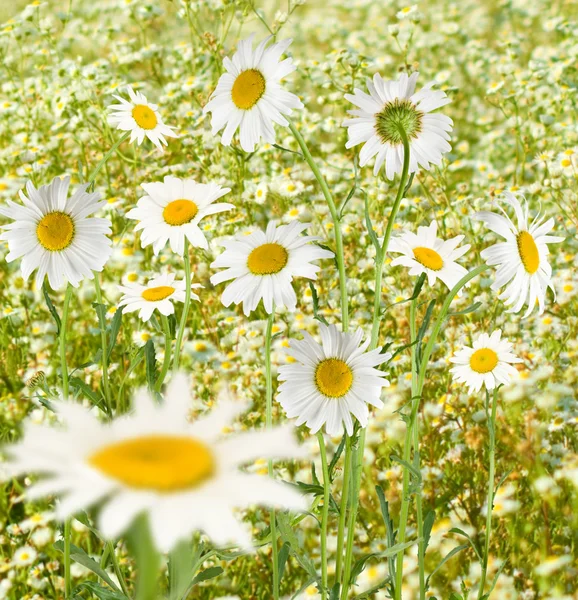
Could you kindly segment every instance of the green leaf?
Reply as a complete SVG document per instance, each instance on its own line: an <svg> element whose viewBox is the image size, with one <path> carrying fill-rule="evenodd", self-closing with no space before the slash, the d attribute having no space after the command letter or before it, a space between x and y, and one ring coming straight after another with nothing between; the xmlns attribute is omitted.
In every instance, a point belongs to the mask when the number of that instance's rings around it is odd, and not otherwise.
<svg viewBox="0 0 578 600"><path fill-rule="evenodd" d="M290 546L286 541L281 548L278 555L278 565L279 581L281 581L283 576L287 560L289 556L290 552Z"/></svg>
<svg viewBox="0 0 578 600"><path fill-rule="evenodd" d="M155 354L154 343L152 339L149 339L146 343L144 348L146 369L147 384L151 390L154 389L156 378L156 359Z"/></svg>
<svg viewBox="0 0 578 600"><path fill-rule="evenodd" d="M465 315L474 312L481 306L482 306L482 302L475 302L475 303L464 309L459 311L451 312L448 313L448 317Z"/></svg>
<svg viewBox="0 0 578 600"><path fill-rule="evenodd" d="M367 561L373 558L386 558L395 556L400 552L411 546L412 546L418 542L418 539L404 543L395 545L381 552L370 553L362 556L355 564L351 572L350 580L350 584L353 585L356 579L364 569Z"/></svg>
<svg viewBox="0 0 578 600"><path fill-rule="evenodd" d="M418 347L417 352L418 364L418 368L421 360L421 346L426 332L429 326L436 301L434 298L429 303L425 313L424 317L417 334L416 338Z"/></svg>
<svg viewBox="0 0 578 600"><path fill-rule="evenodd" d="M324 324L329 325L327 321L324 316L319 313L319 300L317 292L312 282L309 282L309 287L311 291L312 295L313 306L314 318Z"/></svg>
<svg viewBox="0 0 578 600"><path fill-rule="evenodd" d="M281 146L277 144L273 144L271 145L279 150L290 153L295 154L302 157L303 156L300 152L288 149Z"/></svg>
<svg viewBox="0 0 578 600"><path fill-rule="evenodd" d="M423 527L424 543L424 556L427 549L429 542L433 525L435 520L435 510L429 510L424 519Z"/></svg>
<svg viewBox="0 0 578 600"><path fill-rule="evenodd" d="M421 473L417 468L401 458L395 455L391 455L390 457L392 461L396 462L400 464L404 467L411 472L418 482L421 482Z"/></svg>
<svg viewBox="0 0 578 600"><path fill-rule="evenodd" d="M382 487L376 484L375 488L380 504L381 512L386 528L386 535L388 546L393 547L395 543L396 534L393 522L391 519L389 512L389 504L385 497L384 491ZM395 557L388 557L388 564L389 572L393 582L395 579L396 565Z"/></svg>
<svg viewBox="0 0 578 600"><path fill-rule="evenodd" d="M71 377L69 381L70 387L82 393L93 405L97 407L104 412L108 412L106 405L102 398L93 390L84 381L77 377Z"/></svg>
<svg viewBox="0 0 578 600"><path fill-rule="evenodd" d="M343 452L345 445L347 437L343 436L332 458L328 467L329 478L332 483L334 474L334 470L340 457Z"/></svg>
<svg viewBox="0 0 578 600"><path fill-rule="evenodd" d="M116 311L109 327L109 331L107 355L107 360L109 360L111 356L113 350L116 344L121 325L123 313L122 314L123 307L119 307Z"/></svg>
<svg viewBox="0 0 578 600"><path fill-rule="evenodd" d="M106 305L95 302L91 304L95 310L97 314L98 320L102 330L106 329Z"/></svg>
<svg viewBox="0 0 578 600"><path fill-rule="evenodd" d="M71 543L70 554L71 559L80 564L94 573L110 586L114 590L120 592L119 588L105 571L101 568L99 564L94 560L83 550ZM58 540L53 545L54 548L64 554L64 540ZM120 595L121 599L125 597L124 595ZM111 595L111 599L116 597Z"/></svg>
<svg viewBox="0 0 578 600"><path fill-rule="evenodd" d="M388 576L373 587L353 597L353 600L372 600L375 593L386 587L388 583L392 582L392 577ZM390 596L393 597L393 595L390 590Z"/></svg>
<svg viewBox="0 0 578 600"><path fill-rule="evenodd" d="M494 577L489 591L485 594L484 594L480 600L488 600L496 585L500 576L507 564L508 560L506 559L500 566L496 572L495 576Z"/></svg>
<svg viewBox="0 0 578 600"><path fill-rule="evenodd" d="M429 586L429 582L432 576L439 571L442 566L450 559L455 555L465 549L468 548L468 544L464 544L454 548L442 559L438 565L429 575L426 580L426 591Z"/></svg>
<svg viewBox="0 0 578 600"><path fill-rule="evenodd" d="M467 533L462 530L458 528L453 528L449 530L449 533L455 533L464 537L469 541L473 549L480 560L480 561L484 560L482 558L482 554L473 540Z"/></svg>
<svg viewBox="0 0 578 600"><path fill-rule="evenodd" d="M46 283L44 280L42 287L44 297L47 307L53 318L56 324L57 331L57 335L60 336L61 324L61 320L51 300Z"/></svg>
<svg viewBox="0 0 578 600"><path fill-rule="evenodd" d="M289 544L292 553L300 564L307 572L312 577L317 581L321 580L312 561L302 552L296 533L291 525L289 517L286 513L281 512L276 514L278 529L282 539L284 542Z"/></svg>
<svg viewBox="0 0 578 600"><path fill-rule="evenodd" d="M101 600L129 600L125 595L120 592L112 591L103 587L96 583L91 581L87 581L76 586L72 593L74 598L80 592L86 590Z"/></svg>
<svg viewBox="0 0 578 600"><path fill-rule="evenodd" d="M336 582L331 590L329 598L329 600L339 600L340 588L340 583Z"/></svg>
<svg viewBox="0 0 578 600"><path fill-rule="evenodd" d="M413 293L409 298L398 301L388 305L384 308L387 310L392 307L398 305L406 303L418 298L424 284L426 278L426 274L422 273L418 278L414 287Z"/></svg>
<svg viewBox="0 0 578 600"><path fill-rule="evenodd" d="M198 573L193 579L191 583L194 585L196 585L200 583L214 578L220 575L224 571L222 567L218 566L214 566L206 569Z"/></svg>
<svg viewBox="0 0 578 600"><path fill-rule="evenodd" d="M374 230L369 211L369 203L367 195L365 195L364 203L365 209L365 220L368 233L373 244L377 252L376 260L378 259L381 252L381 247L379 243L377 235Z"/></svg>

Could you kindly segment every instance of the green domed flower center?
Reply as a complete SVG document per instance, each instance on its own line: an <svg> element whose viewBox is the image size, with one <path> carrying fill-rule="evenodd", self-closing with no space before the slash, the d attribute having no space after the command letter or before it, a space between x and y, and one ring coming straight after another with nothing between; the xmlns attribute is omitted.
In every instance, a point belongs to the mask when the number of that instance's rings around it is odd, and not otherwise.
<svg viewBox="0 0 578 600"><path fill-rule="evenodd" d="M424 114L416 108L414 104L409 100L405 99L396 99L386 104L381 111L375 115L375 129L382 143L386 144L397 145L402 143L402 137L400 133L400 127L404 130L409 140L416 138L422 130L422 121Z"/></svg>

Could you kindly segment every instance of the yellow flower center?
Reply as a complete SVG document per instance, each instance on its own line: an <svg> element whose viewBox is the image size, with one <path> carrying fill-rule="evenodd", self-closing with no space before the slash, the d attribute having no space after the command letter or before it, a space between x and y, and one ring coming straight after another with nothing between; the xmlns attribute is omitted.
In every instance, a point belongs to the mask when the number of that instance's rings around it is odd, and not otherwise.
<svg viewBox="0 0 578 600"><path fill-rule="evenodd" d="M71 243L74 237L75 230L72 218L66 213L55 211L44 216L39 222L36 229L36 233L39 243L46 249L52 251L60 251L68 247Z"/></svg>
<svg viewBox="0 0 578 600"><path fill-rule="evenodd" d="M266 275L278 273L285 267L288 261L288 252L283 246L277 243L266 243L252 250L248 257L247 265L251 273L258 275Z"/></svg>
<svg viewBox="0 0 578 600"><path fill-rule="evenodd" d="M333 358L322 360L318 365L315 372L315 380L317 387L321 393L328 397L335 398L339 398L343 396L350 390L353 380L353 374L350 367L341 359Z"/></svg>
<svg viewBox="0 0 578 600"><path fill-rule="evenodd" d="M532 235L526 231L520 231L517 236L517 244L520 258L526 271L530 274L535 273L538 269L540 264L539 253L537 246Z"/></svg>
<svg viewBox="0 0 578 600"><path fill-rule="evenodd" d="M144 290L142 293L142 298L148 301L153 302L164 300L170 296L175 292L175 288L168 286L159 286Z"/></svg>
<svg viewBox="0 0 578 600"><path fill-rule="evenodd" d="M157 126L158 120L153 110L146 105L135 105L132 110L132 116L139 127L146 130L152 130Z"/></svg>
<svg viewBox="0 0 578 600"><path fill-rule="evenodd" d="M494 350L487 348L483 348L475 351L470 358L470 366L472 370L478 373L483 374L490 372L495 368L498 363L498 355Z"/></svg>
<svg viewBox="0 0 578 600"><path fill-rule="evenodd" d="M233 84L231 93L233 102L239 109L248 110L254 106L264 94L266 85L265 79L261 72L255 69L249 69L239 74Z"/></svg>
<svg viewBox="0 0 578 600"><path fill-rule="evenodd" d="M417 247L413 249L414 258L421 264L425 267L429 269L437 271L442 269L443 265L443 260L439 254L434 250L429 248L423 247Z"/></svg>
<svg viewBox="0 0 578 600"><path fill-rule="evenodd" d="M113 443L102 448L88 458L88 463L103 474L131 488L151 490L166 493L193 488L212 476L215 469L214 457L210 449L202 442L196 439L182 436L156 435L149 435Z"/></svg>
<svg viewBox="0 0 578 600"><path fill-rule="evenodd" d="M187 199L178 199L167 204L163 211L163 217L166 223L172 226L179 226L190 222L198 213L198 207L196 203Z"/></svg>

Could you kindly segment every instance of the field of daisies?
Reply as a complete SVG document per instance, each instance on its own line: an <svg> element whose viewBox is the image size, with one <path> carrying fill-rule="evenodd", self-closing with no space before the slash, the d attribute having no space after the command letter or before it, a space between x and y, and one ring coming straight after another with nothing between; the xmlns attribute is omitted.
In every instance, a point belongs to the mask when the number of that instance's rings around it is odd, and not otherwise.
<svg viewBox="0 0 578 600"><path fill-rule="evenodd" d="M574 0L436 0L414 4L365 0L6 0L0 11L0 599L15 600L354 600L569 600L578 598L578 120L578 3Z"/></svg>

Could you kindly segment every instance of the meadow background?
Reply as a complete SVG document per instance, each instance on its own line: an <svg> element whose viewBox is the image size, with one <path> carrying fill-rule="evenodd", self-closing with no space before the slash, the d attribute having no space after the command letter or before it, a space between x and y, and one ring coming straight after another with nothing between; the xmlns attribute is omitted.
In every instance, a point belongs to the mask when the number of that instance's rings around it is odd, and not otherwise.
<svg viewBox="0 0 578 600"><path fill-rule="evenodd" d="M557 233L567 238L551 254L557 300L551 298L544 315L509 315L490 288L490 274L477 279L457 302L455 311L480 301L478 311L450 319L440 338L424 395L421 430L425 505L437 511L428 556L429 572L464 539L449 530L459 527L476 541L485 524L488 443L482 394L472 395L452 381L447 369L452 352L479 332L501 327L522 359L515 382L503 390L497 425L497 476L505 478L495 501L490 572L503 568L494 593L495 599L578 598L578 348L577 243L578 209L578 3L569 0L431 1L416 5L368 0L293 1L74 0L25 3L5 0L0 3L0 203L14 198L29 178L38 186L65 172L77 183L87 176L120 135L106 123L106 109L121 86L130 83L159 105L163 119L180 133L162 154L146 142L141 148L124 143L99 176L96 187L108 201L106 212L113 224L115 250L105 269L103 289L110 320L120 297L117 284L146 280L163 266L183 276L179 257L142 248L132 222L123 217L143 194L139 184L170 174L229 185L236 210L204 221L211 249L193 252L194 280L203 284L200 303L193 303L182 365L196 381L198 411L207 407L217 382L224 379L253 403L253 411L235 426L240 430L261 427L264 420L263 340L266 314L258 311L248 320L239 309L224 309L209 280L219 238L266 224L269 219L311 221L326 245L333 246L331 219L317 184L299 156L264 144L250 158L219 143L202 112L220 74L222 58L252 31L262 40L270 30L295 39L289 51L298 66L285 88L299 95L306 107L294 117L339 201L355 188L342 219L352 323L369 331L373 298L373 249L364 224L364 194L368 195L376 233L382 237L396 187L372 176L370 167L354 170L355 150L345 151L346 131L341 125L350 107L342 95L376 72L391 80L400 70L419 69L421 81L434 80L453 100L443 111L453 119L452 150L439 168L417 174L402 206L395 231L437 220L442 237L464 234L474 257L487 245L482 226L469 219L475 210L487 209L503 189L525 193L533 211L555 216ZM0 441L17 440L23 419L45 420L42 385L57 385L57 331L41 291L20 278L19 264L0 261ZM0 597L12 600L62 598L58 526L49 520L50 503L29 504L21 499L25 480L4 482L0 492ZM389 457L400 452L405 426L395 411L410 399L410 354L401 352L393 363L382 409L369 421L364 479L382 484L393 515L399 512L402 467ZM68 351L72 388L80 402L93 403L100 381L99 368L91 363L100 345L92 284L84 282L72 298ZM234 559L215 556L205 566L223 566L224 572L196 587L190 598L232 597L270 600L270 546ZM147 381L143 348L150 339L162 361L162 330L125 314L111 361L111 384L122 407L133 390ZM297 280L298 312L276 317L273 367L285 360L280 350L301 331L317 332L311 289L304 280ZM450 560L433 576L431 594L441 599L477 586L480 564L471 547ZM373 486L363 484L356 551L378 551L384 547L385 531ZM321 312L330 323L338 320L339 292L334 264L326 260L316 286ZM381 341L400 346L408 341L407 303L388 307L381 328ZM282 582L282 593L300 598L318 597L298 559L291 555ZM404 269L386 266L383 290L386 306L409 297L413 284ZM384 598L371 590L385 577L385 562L370 561L356 580L356 598ZM317 523L308 517L295 530L304 553L319 559ZM100 555L102 546L86 526L75 520L73 542L89 554ZM279 471L283 478L312 483L311 465L288 464ZM417 561L410 551L406 559L406 595L412 599ZM264 510L246 513L258 537L265 527ZM277 144L288 150L298 149L288 130L278 129ZM82 565L74 564L75 585L97 578ZM25 545L36 549L32 560L22 560L17 552ZM312 454L318 453L316 439L299 431ZM122 567L130 578L132 564L121 547ZM63 294L50 293L55 305L61 307ZM250 467L266 474L266 463ZM285 417L275 404L275 421ZM9 252L2 242L0 259Z"/></svg>

